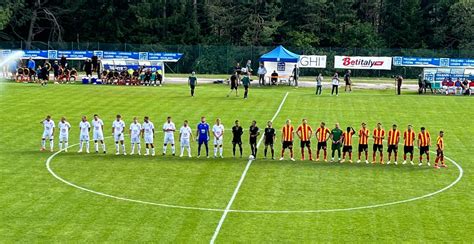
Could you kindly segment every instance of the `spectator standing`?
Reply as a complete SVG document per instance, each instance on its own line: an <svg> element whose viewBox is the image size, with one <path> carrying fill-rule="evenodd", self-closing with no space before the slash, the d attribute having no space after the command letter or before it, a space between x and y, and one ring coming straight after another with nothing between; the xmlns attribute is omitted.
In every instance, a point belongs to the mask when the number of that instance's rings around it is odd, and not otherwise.
<svg viewBox="0 0 474 244"><path fill-rule="evenodd" d="M351 78L351 70L347 70L347 71L344 76L345 86L345 92L347 92L347 88L349 88L349 92L352 92L351 83L352 83Z"/></svg>
<svg viewBox="0 0 474 244"><path fill-rule="evenodd" d="M423 74L420 73L418 76L419 93L420 94L422 94L424 89Z"/></svg>
<svg viewBox="0 0 474 244"><path fill-rule="evenodd" d="M252 74L253 70L251 66L252 65L251 60L248 60L246 64L246 71L248 72L249 76Z"/></svg>
<svg viewBox="0 0 474 244"><path fill-rule="evenodd" d="M321 95L322 91L322 82L324 78L323 77L321 73L319 73L319 74L316 78L316 95Z"/></svg>
<svg viewBox="0 0 474 244"><path fill-rule="evenodd" d="M339 79L337 71L332 78L332 86L331 97L334 93L335 91L336 95L337 97L338 95L338 89L340 80Z"/></svg>
<svg viewBox="0 0 474 244"><path fill-rule="evenodd" d="M294 78L295 87L298 87L299 70L298 66L297 65L296 63L292 72L293 80Z"/></svg>
<svg viewBox="0 0 474 244"><path fill-rule="evenodd" d="M260 63L260 65L257 72L259 77L259 85L263 85L264 87L265 83L265 76L267 72L266 68L265 68L263 63Z"/></svg>
<svg viewBox="0 0 474 244"><path fill-rule="evenodd" d="M242 66L241 68L240 63L237 63L235 67L234 68L234 73L238 74L237 75L238 84L240 85L242 70Z"/></svg>
<svg viewBox="0 0 474 244"><path fill-rule="evenodd" d="M396 76L397 88L397 95L401 95L401 88L403 81L403 77L401 75L397 75L399 76Z"/></svg>
<svg viewBox="0 0 474 244"><path fill-rule="evenodd" d="M190 87L191 92L191 96L194 97L194 93L195 87L197 84L197 79L195 75L195 74L194 70L191 75L188 79L188 83Z"/></svg>

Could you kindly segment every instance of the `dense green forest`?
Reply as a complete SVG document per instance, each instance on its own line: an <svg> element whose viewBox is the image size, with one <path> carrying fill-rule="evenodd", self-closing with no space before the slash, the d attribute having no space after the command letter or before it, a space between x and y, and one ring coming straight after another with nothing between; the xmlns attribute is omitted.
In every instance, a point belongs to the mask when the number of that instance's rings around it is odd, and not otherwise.
<svg viewBox="0 0 474 244"><path fill-rule="evenodd" d="M289 1L269 0L81 0L0 0L0 41L23 41L27 47L30 42L99 42L174 45L189 45L202 44L209 45L272 46L279 44L300 48L319 46L326 47L456 49L474 49L474 1L470 0L296 0Z"/></svg>

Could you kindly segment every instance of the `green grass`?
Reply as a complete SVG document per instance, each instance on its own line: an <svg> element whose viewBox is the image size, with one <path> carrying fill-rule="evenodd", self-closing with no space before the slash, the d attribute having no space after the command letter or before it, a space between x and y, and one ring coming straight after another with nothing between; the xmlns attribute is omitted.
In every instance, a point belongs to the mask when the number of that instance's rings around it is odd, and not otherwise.
<svg viewBox="0 0 474 244"><path fill-rule="evenodd" d="M198 86L195 98L188 97L188 87L173 85L158 87L133 87L69 85L50 85L43 87L33 84L0 83L1 141L0 153L1 193L0 234L2 242L140 242L149 241L172 242L209 242L223 212L175 209L118 200L79 190L57 180L46 170L45 161L52 153L39 151L42 128L39 122L49 113L57 123L61 116L66 116L73 126L70 136L71 145L78 142L78 125L81 115L100 114L105 123L105 134L110 136L110 127L115 114L121 113L129 125L133 116L149 115L157 128L170 114L178 126L185 119L190 120L194 128L202 115L207 116L210 123L217 117L221 117L226 129L230 129L234 120L239 118L246 130L254 118L262 129L265 122L273 117L285 93L289 91L289 95L274 123L278 131L288 117L297 125L302 118L307 118L314 129L323 120L331 127L338 121L342 127L352 126L357 129L361 121L366 121L372 130L378 120L387 128L395 122L403 128L408 124L427 127L434 138L440 129L445 131L446 155L457 161L464 169L465 175L459 183L443 193L413 202L378 208L343 212L266 214L229 212L216 242L466 242L473 242L473 187L472 142L473 100L469 97L421 96L411 93L396 97L391 90L359 90L336 97L329 96L326 89L321 97L313 96L313 89L280 87L251 88L249 100L234 97L226 98L227 88L221 85ZM435 170L427 167L342 164L301 161L275 161L262 159L263 145L259 149L259 159L253 162L232 206L233 210L314 210L357 207L408 199L433 192L446 186L455 180L459 172L452 163L448 169ZM52 169L61 177L79 186L120 197L159 203L206 208L224 209L229 201L247 163L247 159L231 159L231 135L227 132L223 159L128 156L113 156L113 143L109 137L106 141L109 151L106 155L78 154L76 145L67 153L59 153L51 163ZM244 154L249 155L248 136L244 134ZM163 133L158 133L155 141L159 152ZM279 140L276 144L277 155L281 148ZM192 149L195 156L197 147L194 142ZM294 157L300 158L299 147Z"/></svg>

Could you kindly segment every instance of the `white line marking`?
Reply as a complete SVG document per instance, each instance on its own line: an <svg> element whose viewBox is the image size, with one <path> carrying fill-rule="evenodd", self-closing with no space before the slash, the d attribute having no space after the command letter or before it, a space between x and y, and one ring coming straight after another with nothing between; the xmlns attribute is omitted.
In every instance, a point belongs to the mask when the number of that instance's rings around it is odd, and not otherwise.
<svg viewBox="0 0 474 244"><path fill-rule="evenodd" d="M210 241L211 244L213 244L215 241L225 220L236 197L245 178L248 171L253 161L254 160L249 160L244 170L232 195L220 219L213 235ZM273 122L274 120L278 115L281 110L282 107L286 100L289 93L287 91L277 110L271 120ZM257 144L257 149L261 143L264 137L263 134Z"/></svg>

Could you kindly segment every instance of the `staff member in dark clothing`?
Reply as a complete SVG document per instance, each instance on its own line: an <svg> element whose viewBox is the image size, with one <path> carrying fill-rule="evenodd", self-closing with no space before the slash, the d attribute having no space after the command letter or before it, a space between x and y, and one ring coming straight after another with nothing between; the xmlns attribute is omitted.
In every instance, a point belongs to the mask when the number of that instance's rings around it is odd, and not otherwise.
<svg viewBox="0 0 474 244"><path fill-rule="evenodd" d="M260 134L260 131L256 124L258 123L254 120L251 125L249 129L249 141L251 149L251 154L253 155L254 159L256 159L257 151L257 139Z"/></svg>
<svg viewBox="0 0 474 244"><path fill-rule="evenodd" d="M54 75L54 80L58 80L58 78L60 74L60 67L57 60L56 60L52 66L53 71Z"/></svg>
<svg viewBox="0 0 474 244"><path fill-rule="evenodd" d="M191 75L188 79L188 83L190 87L191 91L191 96L194 97L194 93L195 87L197 84L197 79L195 75L195 74L194 70Z"/></svg>
<svg viewBox="0 0 474 244"><path fill-rule="evenodd" d="M84 70L86 74L86 76L90 77L91 75L92 77L92 73L93 67L91 59L87 59L84 65Z"/></svg>
<svg viewBox="0 0 474 244"><path fill-rule="evenodd" d="M278 73L274 70L272 74L271 75L271 85L276 85L278 81Z"/></svg>
<svg viewBox="0 0 474 244"><path fill-rule="evenodd" d="M232 92L235 90L236 96L237 98L238 94L238 90L237 75L235 72L232 76L231 74L230 81L230 89L231 89L227 95L228 98Z"/></svg>
<svg viewBox="0 0 474 244"><path fill-rule="evenodd" d="M292 72L292 75L295 83L295 87L298 87L299 70L298 66L297 65L296 63Z"/></svg>
<svg viewBox="0 0 474 244"><path fill-rule="evenodd" d="M67 61L66 57L62 56L61 55L60 64L63 69L65 69L67 65Z"/></svg>
<svg viewBox="0 0 474 244"><path fill-rule="evenodd" d="M396 76L397 88L397 94L400 95L401 95L401 88L403 80L403 77L401 75L397 75L399 76Z"/></svg>
<svg viewBox="0 0 474 244"><path fill-rule="evenodd" d="M244 99L247 99L248 95L248 91L250 84L250 79L248 75L248 73L244 73L244 77L242 79L242 83L244 87L245 90L244 95Z"/></svg>
<svg viewBox="0 0 474 244"><path fill-rule="evenodd" d="M239 84L240 84L242 71L242 66L241 68L240 63L239 64L238 62L234 68L234 74L235 72L237 77L238 83Z"/></svg>
<svg viewBox="0 0 474 244"><path fill-rule="evenodd" d="M345 92L347 92L347 88L349 88L349 92L352 92L351 81L352 83L351 78L351 70L347 70L347 71L344 76L345 86Z"/></svg>
<svg viewBox="0 0 474 244"><path fill-rule="evenodd" d="M243 151L242 146L242 141L241 137L243 133L243 129L240 125L239 119L235 121L235 126L232 127L232 131L233 137L232 141L233 147L233 157L235 158L236 149L236 145L240 146L239 147L240 153L240 157L242 158Z"/></svg>

